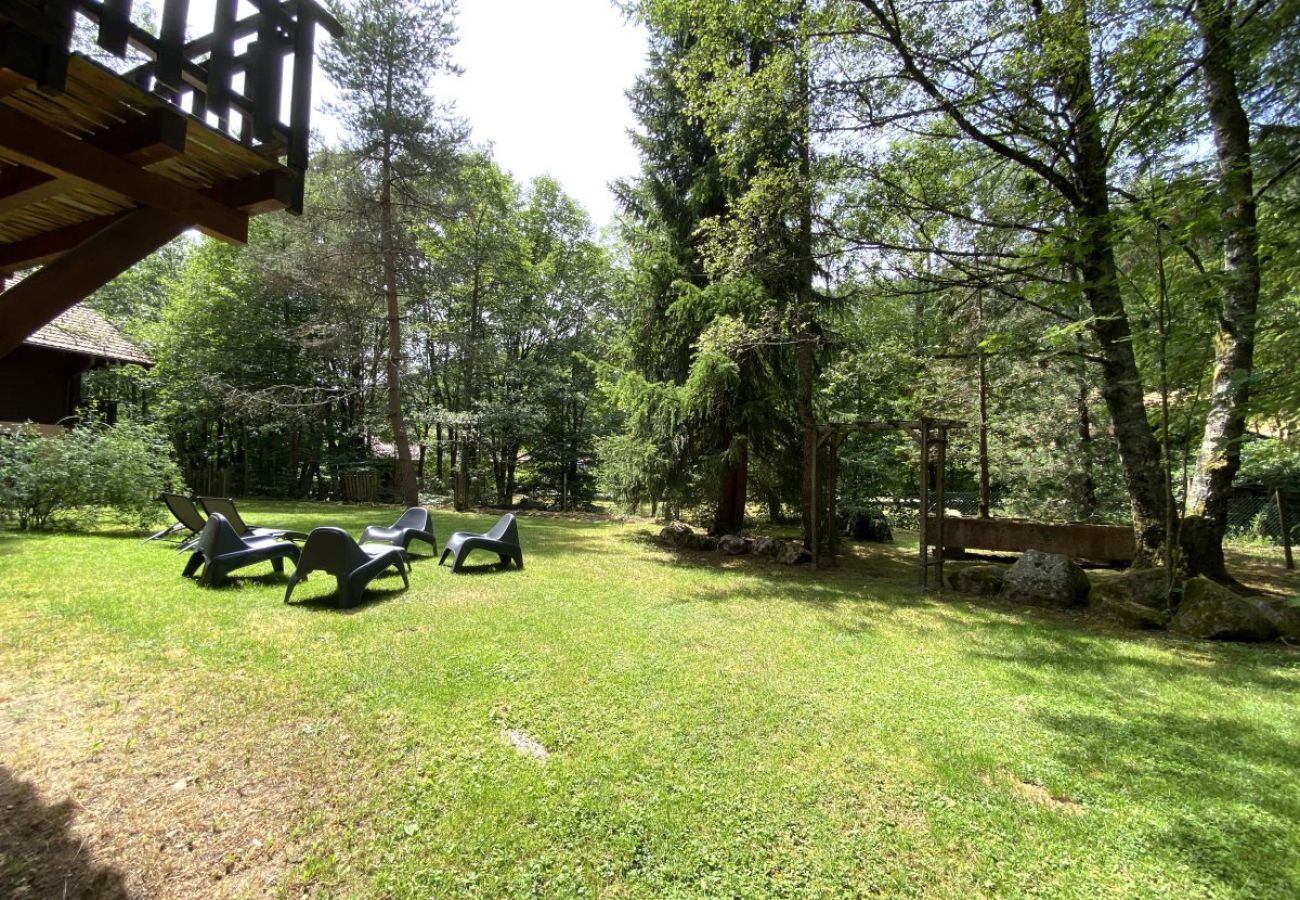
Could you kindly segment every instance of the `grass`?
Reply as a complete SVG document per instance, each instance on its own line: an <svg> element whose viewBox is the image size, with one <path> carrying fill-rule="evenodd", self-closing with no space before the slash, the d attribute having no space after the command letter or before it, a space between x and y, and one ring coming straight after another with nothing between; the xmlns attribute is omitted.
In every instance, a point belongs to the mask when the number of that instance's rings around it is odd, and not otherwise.
<svg viewBox="0 0 1300 900"><path fill-rule="evenodd" d="M524 518L526 572L483 566L462 577L417 560L409 593L390 577L362 608L337 612L324 600L332 580L312 578L283 606L283 579L259 568L226 589L206 590L179 578L180 557L126 535L0 535L0 747L14 783L40 789L21 803L57 809L61 787L90 812L63 822L99 849L86 879L114 876L150 897L186 883L181 895L462 896L1010 896L1293 897L1300 880L1300 658L1290 649L1203 644L1110 629L1085 617L916 594L909 547L864 549L833 572L817 574L756 559L674 554L652 543L648 525ZM390 510L250 503L249 520L297 528L330 522L352 530L393 517ZM29 844L0 855L0 879L32 879L43 862ZM436 533L490 525L489 517L435 514ZM190 849L171 852L173 822L183 823ZM147 819L157 803L173 804L163 822ZM256 815L241 796L263 790Z"/></svg>

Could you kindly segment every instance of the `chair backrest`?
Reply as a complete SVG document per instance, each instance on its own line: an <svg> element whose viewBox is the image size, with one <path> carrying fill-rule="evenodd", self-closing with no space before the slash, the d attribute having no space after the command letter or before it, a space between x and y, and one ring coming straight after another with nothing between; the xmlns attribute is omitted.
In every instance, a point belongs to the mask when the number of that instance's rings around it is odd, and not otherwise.
<svg viewBox="0 0 1300 900"><path fill-rule="evenodd" d="M515 516L506 512L485 535L490 539L518 545L518 531Z"/></svg>
<svg viewBox="0 0 1300 900"><path fill-rule="evenodd" d="M348 532L336 527L322 526L312 530L304 543L298 563L298 568L304 571L320 570L336 576L346 576L370 559Z"/></svg>
<svg viewBox="0 0 1300 900"><path fill-rule="evenodd" d="M224 516L219 513L211 513L198 538L195 548L209 561L226 554L248 549L248 544L243 540Z"/></svg>
<svg viewBox="0 0 1300 900"><path fill-rule="evenodd" d="M180 524L197 534L205 528L205 521L192 500L182 495L173 493L163 492L161 498L170 511Z"/></svg>
<svg viewBox="0 0 1300 900"><path fill-rule="evenodd" d="M240 535L248 534L251 530L237 510L232 498L201 497L200 502L209 515L216 513L223 515Z"/></svg>
<svg viewBox="0 0 1300 900"><path fill-rule="evenodd" d="M421 507L413 507L407 509L391 527L399 529L413 529L423 531L429 531L430 516L427 510Z"/></svg>

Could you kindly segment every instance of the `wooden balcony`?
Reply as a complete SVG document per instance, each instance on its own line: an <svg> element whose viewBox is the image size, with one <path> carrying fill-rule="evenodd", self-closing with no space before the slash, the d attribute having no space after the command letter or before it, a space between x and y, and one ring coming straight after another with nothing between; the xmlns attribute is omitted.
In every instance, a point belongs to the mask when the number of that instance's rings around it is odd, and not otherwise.
<svg viewBox="0 0 1300 900"><path fill-rule="evenodd" d="M234 244L246 241L249 216L276 210L301 211L310 133L311 79L317 26L338 37L339 24L313 0L252 0L253 15L238 18L238 0L219 0L209 34L186 41L188 0L165 0L158 36L130 23L131 0L0 0L0 276L41 265L0 295L0 356L10 351L35 330L190 227ZM117 72L75 51L89 36ZM76 19L84 21L77 44Z"/></svg>

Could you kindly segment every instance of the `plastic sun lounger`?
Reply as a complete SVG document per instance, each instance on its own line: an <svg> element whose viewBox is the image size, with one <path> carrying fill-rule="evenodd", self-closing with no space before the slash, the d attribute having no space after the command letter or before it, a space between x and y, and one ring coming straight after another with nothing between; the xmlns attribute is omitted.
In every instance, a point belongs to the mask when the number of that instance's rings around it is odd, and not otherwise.
<svg viewBox="0 0 1300 900"><path fill-rule="evenodd" d="M484 550L497 553L502 564L513 560L520 570L524 568L522 551L519 540L517 523L513 514L507 513L500 518L487 533L456 532L448 539L439 562L440 567L449 555L454 556L451 569L453 573L460 569L465 558L474 550Z"/></svg>
<svg viewBox="0 0 1300 900"><path fill-rule="evenodd" d="M247 524L237 510L234 500L230 498L201 497L200 502L209 515L218 513L224 516L242 537L267 537L278 539L302 541L306 539L307 533L294 530L255 526Z"/></svg>
<svg viewBox="0 0 1300 900"><path fill-rule="evenodd" d="M263 538L248 539L241 537L222 514L212 513L191 548L192 552L182 574L192 578L202 565L199 581L202 585L213 587L220 586L230 572L256 563L270 561L277 574L284 571L283 559L287 557L297 562L300 550L292 543Z"/></svg>
<svg viewBox="0 0 1300 900"><path fill-rule="evenodd" d="M389 567L396 567L402 578L405 589L410 589L406 569L409 564L404 550L397 547L363 548L343 529L331 527L318 527L311 532L302 549L296 568L289 581L283 602L288 603L297 584L314 571L323 571L334 576L337 583L335 603L338 608L352 607L360 601L369 582Z"/></svg>
<svg viewBox="0 0 1300 900"><path fill-rule="evenodd" d="M372 542L389 544L409 551L411 540L420 540L430 545L436 553L437 547L429 512L421 507L413 507L406 510L391 527L377 526L373 525L365 528L360 539L360 543Z"/></svg>
<svg viewBox="0 0 1300 900"><path fill-rule="evenodd" d="M177 534L186 533L181 538L176 550L186 550L205 526L205 519L191 499L183 495L163 491L159 496L176 520L172 525L149 536L143 543L165 539Z"/></svg>

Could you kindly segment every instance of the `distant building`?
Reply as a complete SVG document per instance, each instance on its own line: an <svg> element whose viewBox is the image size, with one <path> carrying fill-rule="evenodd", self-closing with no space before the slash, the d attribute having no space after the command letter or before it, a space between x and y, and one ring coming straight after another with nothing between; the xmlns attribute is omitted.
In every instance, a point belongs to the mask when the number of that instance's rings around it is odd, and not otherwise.
<svg viewBox="0 0 1300 900"><path fill-rule="evenodd" d="M127 364L152 365L152 361L112 325L91 309L79 304L65 312L24 340L22 345L0 359L0 430L26 421L49 427L66 425L82 403L82 376L87 371L106 366Z"/></svg>

